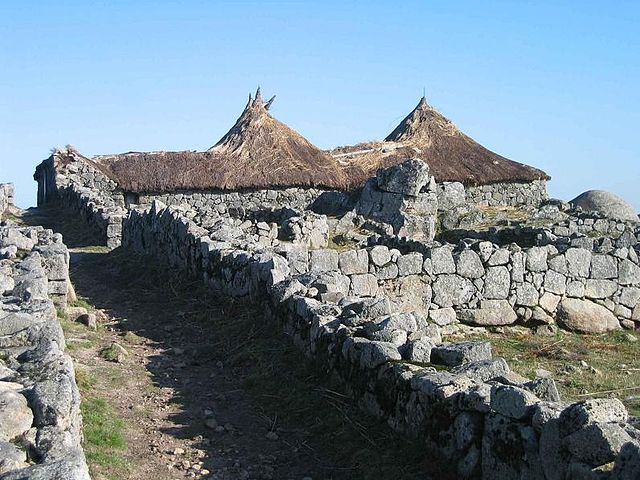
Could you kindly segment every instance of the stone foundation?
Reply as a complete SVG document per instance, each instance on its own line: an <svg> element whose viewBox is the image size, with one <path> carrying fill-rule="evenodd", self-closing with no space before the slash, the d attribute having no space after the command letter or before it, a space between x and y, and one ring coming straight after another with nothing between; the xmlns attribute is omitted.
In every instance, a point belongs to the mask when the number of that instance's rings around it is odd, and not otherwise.
<svg viewBox="0 0 640 480"><path fill-rule="evenodd" d="M184 205L196 210L203 216L228 215L237 218L243 218L264 210L273 210L288 209L297 211L314 210L320 213L334 213L342 211L347 208L350 202L350 197L349 193L311 188L287 188L285 189L270 189L233 192L211 191L190 191L162 194L141 194L138 200L141 205L150 205L155 199L167 205Z"/></svg>

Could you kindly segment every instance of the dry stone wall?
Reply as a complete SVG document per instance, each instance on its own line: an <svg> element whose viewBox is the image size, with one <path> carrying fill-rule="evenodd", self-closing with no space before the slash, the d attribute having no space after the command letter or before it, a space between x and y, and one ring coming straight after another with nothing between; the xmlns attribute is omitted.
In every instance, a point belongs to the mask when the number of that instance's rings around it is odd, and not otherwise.
<svg viewBox="0 0 640 480"><path fill-rule="evenodd" d="M167 205L183 206L196 210L200 216L213 216L226 215L242 219L261 211L286 209L298 211L313 209L331 213L345 209L350 202L349 194L342 192L311 188L294 188L253 190L233 192L211 191L191 191L162 194L144 194L139 196L139 204L144 205L150 205L155 199Z"/></svg>
<svg viewBox="0 0 640 480"><path fill-rule="evenodd" d="M81 444L81 428L80 399L71 358L64 352L65 341L56 313L56 306L65 306L69 283L68 274L69 255L60 235L38 227L0 227L0 480L89 480L89 475Z"/></svg>
<svg viewBox="0 0 640 480"><path fill-rule="evenodd" d="M546 181L542 180L539 180L528 183L501 183L471 187L467 187L466 192L467 201L474 204L493 206L532 206L537 207L548 198L546 187Z"/></svg>
<svg viewBox="0 0 640 480"><path fill-rule="evenodd" d="M434 268L446 268L443 279L464 282L464 287L437 294L440 310L469 295L471 288L479 289L478 271L486 266L521 268L523 283L528 273L549 272L549 251L536 250L517 261L521 252L485 251L486 261L472 248L463 248L459 253L434 249L428 257L419 252L396 253L383 246L342 254L326 250L306 251L296 246L280 254L258 244L248 244L241 249L210 238L207 231L173 209L156 202L150 208L131 211L124 222L123 245L201 277L210 286L232 296L259 298L296 345L311 359L332 372L363 409L387 422L396 432L421 439L432 456L428 465L441 467L438 478L537 479L596 478L614 480L637 478L640 467L640 433L630 422L624 406L616 399L592 400L570 404L561 402L554 383L550 378L526 379L512 372L504 360L492 357L491 346L485 342L442 343L438 322L418 313L398 313L378 291L353 290L354 281L369 275L371 288L378 287L377 269L392 264L404 277L434 275ZM343 298L322 298L321 285L310 285L306 278L325 275L349 291ZM307 262L307 273L299 273Z"/></svg>
<svg viewBox="0 0 640 480"><path fill-rule="evenodd" d="M399 289L411 297L411 289L406 288L407 281L401 273L409 255L413 258L414 270L431 289L430 305L429 316L447 312L446 318L457 318L465 323L484 326L506 325L519 321L551 331L556 319L564 328L587 333L597 333L622 327L633 329L640 327L640 231L636 233L628 232L616 238L605 237L595 238L577 235L570 237L554 237L552 243L522 249L515 243L500 245L485 241L467 239L457 244L424 243L388 237L378 241L391 246L390 264L381 266L369 266L371 272L384 272L377 280L394 280L390 290ZM424 261L421 273L416 271L421 257ZM418 292L428 295L429 291L421 286ZM394 257L398 263L398 268L392 266ZM390 272L398 279L386 278ZM374 248L388 248L383 245Z"/></svg>
<svg viewBox="0 0 640 480"><path fill-rule="evenodd" d="M114 248L120 245L122 230L122 219L126 211L124 207L124 196L115 183L94 167L72 152L57 152L39 165L34 176L38 183L38 205L43 205L60 202L63 206L76 212L96 231L102 236L105 243L109 247Z"/></svg>

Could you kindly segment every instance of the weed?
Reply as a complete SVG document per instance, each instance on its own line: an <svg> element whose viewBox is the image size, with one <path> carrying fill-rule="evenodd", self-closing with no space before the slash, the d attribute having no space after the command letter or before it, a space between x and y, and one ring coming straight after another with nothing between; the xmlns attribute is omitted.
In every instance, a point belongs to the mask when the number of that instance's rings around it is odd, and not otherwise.
<svg viewBox="0 0 640 480"><path fill-rule="evenodd" d="M69 301L69 306L72 307L78 307L85 308L88 312L92 312L95 311L95 307L89 303L86 299L79 297L77 299L70 302Z"/></svg>
<svg viewBox="0 0 640 480"><path fill-rule="evenodd" d="M139 336L133 332L131 331L127 331L123 336L123 338L127 343L135 345L139 345L144 343L145 339L144 338Z"/></svg>

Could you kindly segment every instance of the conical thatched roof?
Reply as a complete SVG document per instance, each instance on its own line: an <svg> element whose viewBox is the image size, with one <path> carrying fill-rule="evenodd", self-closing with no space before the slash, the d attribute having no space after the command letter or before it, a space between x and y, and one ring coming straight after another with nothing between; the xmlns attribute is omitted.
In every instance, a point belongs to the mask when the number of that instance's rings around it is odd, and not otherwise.
<svg viewBox="0 0 640 480"><path fill-rule="evenodd" d="M125 190L137 192L162 192L191 189L205 190L212 189L235 190L278 187L311 186L343 189L346 185L345 173L335 158L313 145L298 133L273 117L268 111L273 99L264 103L259 88L254 99L249 95L249 101L236 123L215 146L204 152L185 151L175 152L132 152L118 155L98 156L92 159L104 173L113 179Z"/></svg>
<svg viewBox="0 0 640 480"><path fill-rule="evenodd" d="M417 106L386 138L384 142L375 142L337 149L331 152L335 156L347 159L350 178L362 181L373 174L378 168L400 163L408 158L417 157L427 161L437 181L458 181L468 185L476 185L506 182L529 182L540 179L550 179L546 173L535 168L510 160L487 149L463 133L449 120L428 104L423 96ZM352 152L363 152L357 155Z"/></svg>
<svg viewBox="0 0 640 480"><path fill-rule="evenodd" d="M248 174L258 176L265 185L320 185L341 187L345 184L342 172L337 161L325 152L315 146L295 131L269 114L269 108L275 97L264 104L259 87L254 98L250 97L245 109L235 124L209 152L226 156L235 160L225 167L229 179L241 180Z"/></svg>

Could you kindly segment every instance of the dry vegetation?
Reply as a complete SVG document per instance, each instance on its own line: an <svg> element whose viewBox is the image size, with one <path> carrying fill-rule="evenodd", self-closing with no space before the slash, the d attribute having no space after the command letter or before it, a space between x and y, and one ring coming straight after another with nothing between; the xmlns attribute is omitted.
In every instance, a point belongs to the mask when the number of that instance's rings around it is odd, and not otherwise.
<svg viewBox="0 0 640 480"><path fill-rule="evenodd" d="M490 333L483 335L464 336L464 338L485 339L491 342L495 355L505 358L513 370L527 377L534 378L538 369L543 369L552 373L563 399L576 401L589 398L608 397L617 397L622 400L633 415L640 416L640 335L626 331L618 331L597 335L581 335L563 331L554 336L537 336L528 329L513 327L505 329L499 333ZM461 340L462 336L451 336L448 340Z"/></svg>

